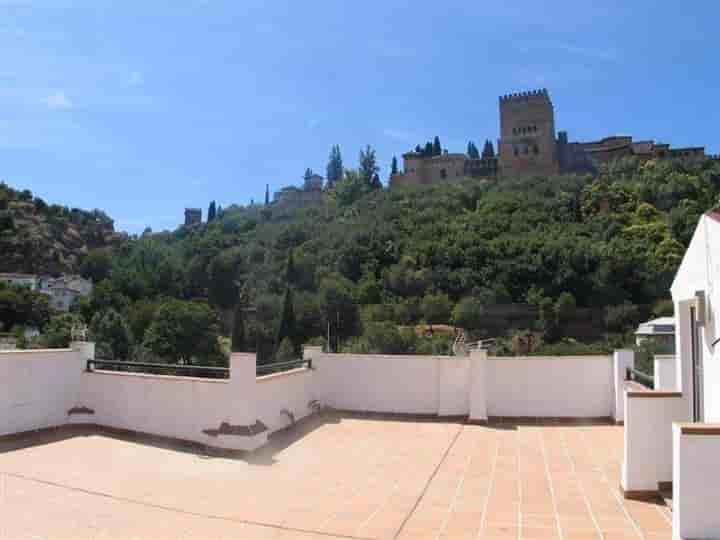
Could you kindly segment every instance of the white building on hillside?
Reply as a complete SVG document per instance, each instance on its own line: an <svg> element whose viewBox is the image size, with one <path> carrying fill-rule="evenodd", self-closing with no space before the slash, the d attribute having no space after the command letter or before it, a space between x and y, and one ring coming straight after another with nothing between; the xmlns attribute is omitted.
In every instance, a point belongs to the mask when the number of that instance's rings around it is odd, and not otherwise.
<svg viewBox="0 0 720 540"><path fill-rule="evenodd" d="M50 296L50 304L53 309L60 311L67 312L72 304L78 296L88 296L92 291L93 286L92 282L76 275L66 275L58 278L42 279L41 282L40 292Z"/></svg>
<svg viewBox="0 0 720 540"><path fill-rule="evenodd" d="M636 345L640 345L644 342L651 341L668 349L668 352L674 352L675 348L675 317L661 317L644 322L639 325L635 333L636 339Z"/></svg>

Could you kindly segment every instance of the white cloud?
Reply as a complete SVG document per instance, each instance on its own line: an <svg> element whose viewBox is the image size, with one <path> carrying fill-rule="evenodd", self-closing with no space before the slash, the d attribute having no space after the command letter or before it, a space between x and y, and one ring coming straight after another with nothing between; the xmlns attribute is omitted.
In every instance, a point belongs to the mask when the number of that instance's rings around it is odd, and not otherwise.
<svg viewBox="0 0 720 540"><path fill-rule="evenodd" d="M66 96L64 92L57 92L50 95L44 99L44 103L49 107L55 109L71 109L73 105L72 101Z"/></svg>

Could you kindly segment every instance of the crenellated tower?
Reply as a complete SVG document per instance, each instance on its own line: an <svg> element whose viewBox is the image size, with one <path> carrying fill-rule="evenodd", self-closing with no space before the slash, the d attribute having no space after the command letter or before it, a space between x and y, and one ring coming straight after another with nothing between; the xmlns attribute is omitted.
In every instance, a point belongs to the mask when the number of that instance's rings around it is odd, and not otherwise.
<svg viewBox="0 0 720 540"><path fill-rule="evenodd" d="M554 109L547 90L541 89L527 92L506 95L499 98L500 118L500 138L498 142L499 162L501 174L505 177L539 175L553 175L559 172L555 134Z"/></svg>

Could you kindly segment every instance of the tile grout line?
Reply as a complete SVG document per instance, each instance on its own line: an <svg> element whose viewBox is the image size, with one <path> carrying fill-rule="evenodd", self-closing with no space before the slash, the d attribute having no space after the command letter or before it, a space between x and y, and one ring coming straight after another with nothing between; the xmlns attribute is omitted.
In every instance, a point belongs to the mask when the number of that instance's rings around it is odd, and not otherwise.
<svg viewBox="0 0 720 540"><path fill-rule="evenodd" d="M113 501L122 502L148 508L207 519L222 521L245 525L306 534L313 534L330 538L342 538L354 540L375 540L367 537L359 537L343 534L331 534L316 530L293 527L239 518L235 518L216 514L206 514L140 500L113 495L99 491L94 491L89 489L71 486L64 484L23 475L18 473L0 472L0 474L26 481L54 487L74 492L108 499Z"/></svg>
<svg viewBox="0 0 720 540"><path fill-rule="evenodd" d="M336 512L328 514L330 515L319 525L319 530L323 530L335 519L342 513L342 508ZM360 492L360 487L355 487L353 494L348 500L352 500L358 497ZM381 450L375 448L376 451L374 455L376 456L381 454ZM362 447L367 449L367 443Z"/></svg>
<svg viewBox="0 0 720 540"><path fill-rule="evenodd" d="M551 473L550 470L547 455L547 451L543 434L543 430L538 432L540 440L546 474L548 481L556 524L560 540L564 540L564 536L560 521L557 505L557 500Z"/></svg>
<svg viewBox="0 0 720 540"><path fill-rule="evenodd" d="M476 450L479 445L479 439L476 440L468 457L457 487L450 505L449 505L447 514L440 531L437 536L437 539L444 535L451 517L459 499L464 485L466 476L472 462Z"/></svg>
<svg viewBox="0 0 720 540"><path fill-rule="evenodd" d="M597 531L600 538L604 540L605 536L599 525L591 504L588 498L583 484L577 474L577 468L575 462L570 453L565 435L565 430L561 430L563 448L568 459L571 465L571 469L573 474L573 477L580 490L583 500Z"/></svg>
<svg viewBox="0 0 720 540"><path fill-rule="evenodd" d="M645 540L645 536L643 531L632 517L624 504L617 488L611 488L610 490L622 510L623 513L630 522L635 532L639 535L641 539ZM583 430L581 430L580 435L587 450L593 462L597 462L591 445L588 444ZM598 467L602 474L604 480L609 484L609 478L604 468L598 464Z"/></svg>
<svg viewBox="0 0 720 540"><path fill-rule="evenodd" d="M424 488L407 514L393 536L393 539L397 539L402 532L406 524L417 508L427 492L431 484L456 443L465 427L465 424L461 424L459 428L437 464L435 468L426 482Z"/></svg>
<svg viewBox="0 0 720 540"><path fill-rule="evenodd" d="M481 522L480 527L478 531L477 538L481 538L485 531L487 524L487 512L494 485L494 481L496 473L497 465L500 449L500 438L496 436L496 446L489 480L488 484L487 493L483 507Z"/></svg>

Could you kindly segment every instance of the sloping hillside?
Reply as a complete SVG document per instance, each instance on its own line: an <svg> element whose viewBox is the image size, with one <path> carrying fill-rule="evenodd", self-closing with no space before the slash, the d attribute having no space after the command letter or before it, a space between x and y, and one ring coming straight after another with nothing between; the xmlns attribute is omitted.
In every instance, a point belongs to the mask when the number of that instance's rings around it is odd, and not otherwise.
<svg viewBox="0 0 720 540"><path fill-rule="evenodd" d="M115 232L112 220L100 210L87 211L53 204L49 205L44 201L27 190L23 191L14 190L4 183L0 184L0 271L5 272L13 271L20 272L56 274L66 272L76 272L83 257L92 249L111 246L125 236Z"/></svg>

